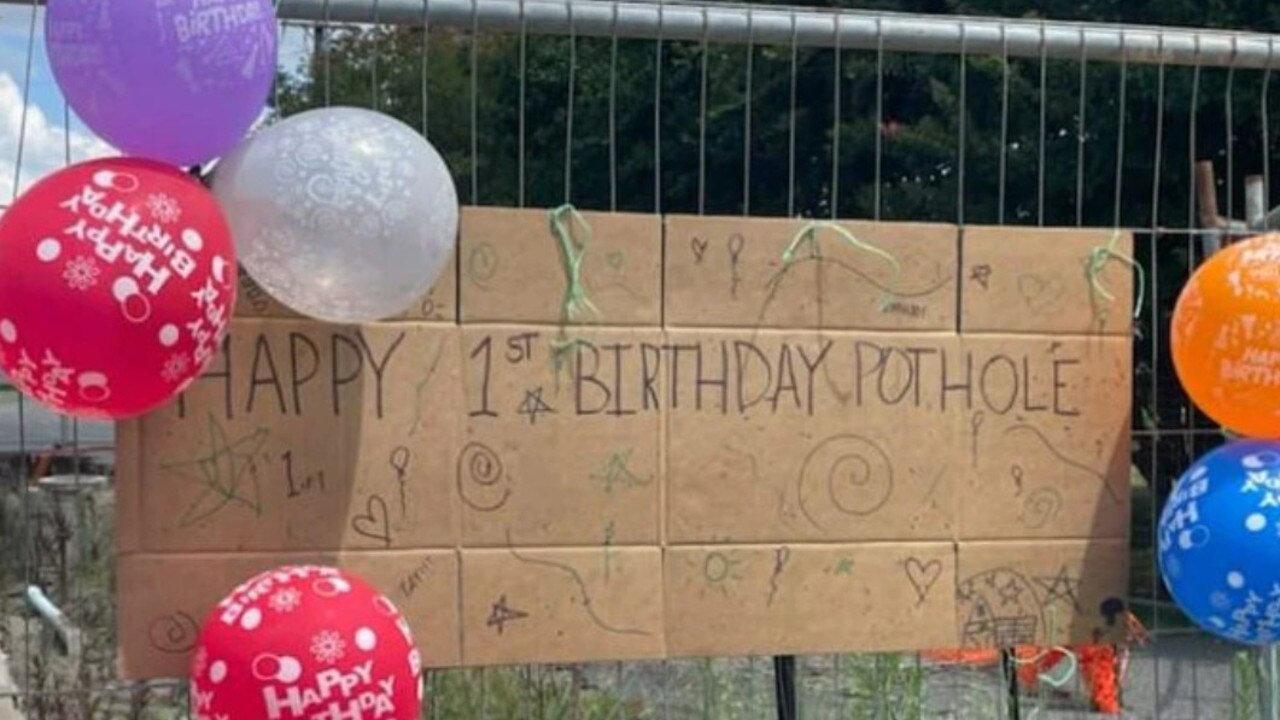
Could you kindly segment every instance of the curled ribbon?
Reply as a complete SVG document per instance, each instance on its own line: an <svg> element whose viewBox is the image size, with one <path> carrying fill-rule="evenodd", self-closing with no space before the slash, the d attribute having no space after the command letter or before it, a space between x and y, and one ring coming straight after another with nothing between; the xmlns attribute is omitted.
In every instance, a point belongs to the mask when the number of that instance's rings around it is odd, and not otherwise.
<svg viewBox="0 0 1280 720"><path fill-rule="evenodd" d="M859 238L840 224L829 221L810 221L799 230L783 253L782 258L784 269L794 262L796 252L801 244L805 242L812 244L816 242L815 235L819 230L830 230L855 249L867 252L882 258L893 267L893 286L897 286L901 270L900 264L894 255L875 245ZM879 304L882 310L887 306L896 293L887 290L882 293Z"/></svg>
<svg viewBox="0 0 1280 720"><path fill-rule="evenodd" d="M1133 258L1114 249L1122 235L1117 228L1107 244L1094 247L1086 258L1084 265L1085 272L1095 303L1101 298L1108 302L1113 301L1116 297L1101 283L1100 274L1107 264L1113 259L1119 260L1137 272L1137 287L1133 315L1134 319L1139 319L1145 293L1145 270Z"/></svg>

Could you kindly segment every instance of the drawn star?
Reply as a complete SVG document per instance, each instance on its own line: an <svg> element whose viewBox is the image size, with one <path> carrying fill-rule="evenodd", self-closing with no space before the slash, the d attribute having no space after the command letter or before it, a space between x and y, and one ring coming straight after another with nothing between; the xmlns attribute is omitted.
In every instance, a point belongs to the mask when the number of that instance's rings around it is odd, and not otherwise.
<svg viewBox="0 0 1280 720"><path fill-rule="evenodd" d="M1017 606L1022 592L1022 588L1015 578L1011 577L1007 583L1002 587L998 591L1002 606L1011 604Z"/></svg>
<svg viewBox="0 0 1280 720"><path fill-rule="evenodd" d="M846 557L842 557L837 564L833 574L838 575L852 575L853 565L852 560Z"/></svg>
<svg viewBox="0 0 1280 720"><path fill-rule="evenodd" d="M554 414L555 410L543 399L543 388L541 386L526 391L525 398L517 410L518 414L527 415L531 425L536 424L538 417L542 414Z"/></svg>
<svg viewBox="0 0 1280 720"><path fill-rule="evenodd" d="M971 270L970 280L979 283L985 289L989 289L989 280L993 269L988 265L975 265Z"/></svg>
<svg viewBox="0 0 1280 720"><path fill-rule="evenodd" d="M498 634L503 634L505 628L505 624L512 621L523 619L529 617L529 613L508 607L507 598L505 594L500 597L497 603L492 604L491 612L486 621L487 627L496 627Z"/></svg>
<svg viewBox="0 0 1280 720"><path fill-rule="evenodd" d="M1054 577L1038 577L1033 579L1046 591L1044 606L1047 606L1059 601L1069 602L1078 611L1082 611L1077 593L1080 580L1069 576L1067 572L1067 568L1064 564Z"/></svg>
<svg viewBox="0 0 1280 720"><path fill-rule="evenodd" d="M606 493L612 493L615 485L622 485L630 487L648 486L652 481L652 477L642 478L627 468L632 452L629 450L623 453L611 453L603 468L599 471L591 474L590 478L595 481L603 483Z"/></svg>
<svg viewBox="0 0 1280 720"><path fill-rule="evenodd" d="M174 472L201 486L203 490L192 502L179 519L179 527L186 527L212 516L231 503L239 504L257 513L261 513L261 494L253 458L260 453L270 434L268 428L259 428L248 435L229 441L225 429L211 413L208 420L208 453L186 461L161 464L161 469Z"/></svg>

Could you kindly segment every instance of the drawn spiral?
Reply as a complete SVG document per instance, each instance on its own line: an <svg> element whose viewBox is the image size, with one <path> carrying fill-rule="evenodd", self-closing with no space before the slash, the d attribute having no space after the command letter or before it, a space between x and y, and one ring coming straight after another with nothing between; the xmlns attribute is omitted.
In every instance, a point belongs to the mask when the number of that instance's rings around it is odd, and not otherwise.
<svg viewBox="0 0 1280 720"><path fill-rule="evenodd" d="M851 434L842 434L827 438L812 449L803 463L798 480L799 504L804 515L817 529L825 529L816 517L825 507L847 516L866 516L875 513L887 503L893 491L893 467L889 457L879 445L864 437Z"/></svg>
<svg viewBox="0 0 1280 720"><path fill-rule="evenodd" d="M153 648L160 652L171 654L181 654L192 650L196 645L199 633L199 628L193 617L180 611L172 614L156 618L151 623L148 630L149 639Z"/></svg>
<svg viewBox="0 0 1280 720"><path fill-rule="evenodd" d="M486 512L498 510L508 501L511 492L509 478L506 477L502 461L495 451L482 443L472 442L465 446L459 456L457 466L457 486L460 497L467 505L476 510Z"/></svg>
<svg viewBox="0 0 1280 720"><path fill-rule="evenodd" d="M1024 500L1022 509L1021 520L1024 526L1030 529L1040 529L1053 520L1061 509L1062 499L1059 493L1051 488L1038 488L1029 494Z"/></svg>

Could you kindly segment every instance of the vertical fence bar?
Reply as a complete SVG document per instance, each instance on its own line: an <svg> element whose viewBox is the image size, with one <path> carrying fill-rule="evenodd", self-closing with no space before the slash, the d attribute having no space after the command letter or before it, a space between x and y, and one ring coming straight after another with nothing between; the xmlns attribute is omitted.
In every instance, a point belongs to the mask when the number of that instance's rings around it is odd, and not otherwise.
<svg viewBox="0 0 1280 720"><path fill-rule="evenodd" d="M882 216L882 167L884 123L884 43L883 24L881 18L877 17L875 22L877 42L876 57L876 121L874 130L875 134L875 161L873 199L874 210L873 215L875 221L880 221Z"/></svg>
<svg viewBox="0 0 1280 720"><path fill-rule="evenodd" d="M1263 156L1263 176L1264 196L1263 205L1264 213L1269 211L1271 207L1271 162L1269 132L1269 99L1273 71L1271 66L1275 53L1275 47L1274 38L1268 38L1268 63L1264 75L1261 94L1260 107L1261 140Z"/></svg>
<svg viewBox="0 0 1280 720"><path fill-rule="evenodd" d="M330 36L332 28L331 11L331 0L324 0L322 12L323 17L322 26L325 30L322 34L323 57L322 61L324 73L324 107L331 107L332 91L332 78ZM424 2L424 44L425 42L425 26L427 11ZM424 85L426 76L425 59L425 44L424 47Z"/></svg>
<svg viewBox="0 0 1280 720"><path fill-rule="evenodd" d="M1226 198L1225 217L1229 219L1234 217L1234 189L1235 185L1234 164L1234 89L1236 73L1236 62L1238 58L1238 47L1237 38L1233 37L1231 61L1228 67L1224 104L1226 159Z"/></svg>
<svg viewBox="0 0 1280 720"><path fill-rule="evenodd" d="M831 211L830 216L832 220L837 219L839 214L840 146L841 134L842 78L841 23L843 15L837 11L835 18L835 25L833 41L833 77L832 166L830 195ZM836 671L838 677L839 671L838 664Z"/></svg>
<svg viewBox="0 0 1280 720"><path fill-rule="evenodd" d="M371 31L371 42L373 50L370 66L371 82L371 108L375 111L379 111L379 60L381 56L380 47L380 32L381 28L379 24L378 0L372 0L371 13L373 24Z"/></svg>
<svg viewBox="0 0 1280 720"><path fill-rule="evenodd" d="M661 144L662 140L661 123L661 116L664 38L662 30L665 6L665 0L658 0L659 29L655 45L654 107L653 130L654 154L654 213L661 213L663 208L662 197L662 167Z"/></svg>
<svg viewBox="0 0 1280 720"><path fill-rule="evenodd" d="M1083 226L1084 212L1084 197L1085 153L1087 138L1087 90L1088 48L1083 29L1080 29L1080 46L1079 63L1080 63L1077 117L1077 153L1076 164L1077 168L1076 185L1076 226Z"/></svg>
<svg viewBox="0 0 1280 720"><path fill-rule="evenodd" d="M568 53L569 59L568 76L566 94L566 120L565 127L566 139L564 165L564 203L572 203L572 163L573 147L575 90L577 69L577 44L573 17L573 6L572 2L566 2L566 9L569 15L569 33L568 37L569 49Z"/></svg>
<svg viewBox="0 0 1280 720"><path fill-rule="evenodd" d="M526 103L527 81L527 18L524 0L521 0L519 6L520 19L519 26L519 69L518 92L518 160L517 176L518 180L518 206L523 208L526 204Z"/></svg>
<svg viewBox="0 0 1280 720"><path fill-rule="evenodd" d="M698 202L698 215L705 215L706 191L706 139L708 115L707 109L708 97L708 62L709 48L707 38L707 15L705 7L702 12L703 31L701 41L700 74L699 128Z"/></svg>
<svg viewBox="0 0 1280 720"><path fill-rule="evenodd" d="M956 215L957 223L962 232L965 225L965 200L967 125L967 43L968 39L966 27L962 22L959 26L960 39L959 66L959 107L957 147L957 202Z"/></svg>
<svg viewBox="0 0 1280 720"><path fill-rule="evenodd" d="M20 392L18 396L19 446L19 469L17 475L17 490L20 495L20 518L19 547L22 557L21 565L24 589L33 583L34 575L32 552L33 541L31 500L27 485L29 481L25 429L25 399ZM33 65L34 60L38 7L36 0L31 1L23 74L22 95L23 106L20 114L12 193L9 199L10 203L16 200L20 191L30 109ZM33 669L30 613L23 613L23 656L25 688L20 693L30 704L39 689L32 686Z"/></svg>
<svg viewBox="0 0 1280 720"><path fill-rule="evenodd" d="M609 152L609 166L610 210L616 213L617 209L617 90L618 68L618 35L617 31L618 15L618 7L616 3L612 5L611 25L613 30L611 39L610 58L608 112Z"/></svg>
<svg viewBox="0 0 1280 720"><path fill-rule="evenodd" d="M1123 162L1125 147L1127 104L1127 89L1128 71L1127 60L1121 59L1119 73L1119 102L1118 100L1115 176L1113 227L1117 229L1121 226L1123 175ZM1125 46L1125 35L1122 30L1120 38L1120 44L1122 51Z"/></svg>
<svg viewBox="0 0 1280 720"><path fill-rule="evenodd" d="M1047 49L1045 24L1043 20L1040 25L1039 104L1039 125L1037 199L1037 224L1043 228L1045 221L1046 146L1047 142L1047 134L1046 130L1048 101L1047 88Z"/></svg>
<svg viewBox="0 0 1280 720"><path fill-rule="evenodd" d="M1188 117L1189 136L1188 141L1188 157L1189 161L1188 172L1189 181L1187 229L1194 229L1197 225L1197 219L1196 206L1197 202L1196 183L1197 149L1197 132L1198 112L1202 67L1198 64L1193 66L1192 87ZM1187 236L1188 240L1189 257L1194 264L1194 255L1191 251L1194 234L1189 232ZM1194 423L1194 412L1190 413L1192 423ZM1197 55L1200 45L1197 41Z"/></svg>
<svg viewBox="0 0 1280 720"><path fill-rule="evenodd" d="M429 137L429 68L430 0L423 0L422 19L421 17L422 34L420 62L421 104L421 126L424 137ZM521 0L521 14L523 17L523 0ZM327 10L329 0L325 0Z"/></svg>
<svg viewBox="0 0 1280 720"><path fill-rule="evenodd" d="M1008 148L1009 99L1010 85L1010 66L1008 50L1008 43L1007 24L1001 23L1002 64L1001 117L1000 128L998 177L997 223L1004 226L1006 215L1006 200Z"/></svg>
<svg viewBox="0 0 1280 720"><path fill-rule="evenodd" d="M746 10L747 18L747 35L744 92L743 163L743 215L749 215L751 207L751 171L752 149L752 102L753 92L754 38L752 12L749 6Z"/></svg>
<svg viewBox="0 0 1280 720"><path fill-rule="evenodd" d="M797 107L796 102L797 82L798 39L796 17L792 13L791 18L791 40L790 53L788 139L788 166L787 217L795 217L796 175L796 141Z"/></svg>

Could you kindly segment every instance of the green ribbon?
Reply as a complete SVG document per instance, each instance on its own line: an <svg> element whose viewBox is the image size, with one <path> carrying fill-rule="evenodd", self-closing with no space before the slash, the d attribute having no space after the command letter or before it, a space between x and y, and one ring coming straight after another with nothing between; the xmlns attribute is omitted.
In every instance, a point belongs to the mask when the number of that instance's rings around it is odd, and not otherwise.
<svg viewBox="0 0 1280 720"><path fill-rule="evenodd" d="M582 266L585 255L592 238L592 227L572 204L565 204L549 212L550 233L558 242L566 283L560 315L562 325L577 322L586 314L595 319L601 319L601 313L588 296L582 280ZM575 237L575 228L581 239Z"/></svg>
<svg viewBox="0 0 1280 720"><path fill-rule="evenodd" d="M830 221L819 221L815 220L807 223L798 231L782 255L783 266L784 270L794 262L796 252L801 244L805 242L815 245L817 231L828 230L834 233L852 247L858 250L870 253L881 258L891 265L894 271L892 285L896 287L901 273L900 263L893 254L867 241L860 239L847 229L838 223ZM879 303L882 310L888 305L895 293L887 289L882 293Z"/></svg>
<svg viewBox="0 0 1280 720"><path fill-rule="evenodd" d="M583 343L580 339L568 337L568 325L588 320L601 320L602 314L588 296L582 277L584 257L592 239L592 228L580 212L571 204L565 204L550 211L548 215L550 232L557 242L565 280L565 291L562 299L560 313L560 338L552 343L554 364L558 372L562 366L564 353Z"/></svg>
<svg viewBox="0 0 1280 720"><path fill-rule="evenodd" d="M1115 249L1122 234L1117 228L1107 244L1096 246L1091 250L1084 263L1085 274L1090 286L1094 301L1101 298L1108 302L1114 301L1115 297L1101 282L1100 275L1105 266L1113 259L1123 262L1137 273L1137 286L1135 297L1133 316L1135 320L1140 317L1145 293L1145 270L1133 258Z"/></svg>
<svg viewBox="0 0 1280 720"><path fill-rule="evenodd" d="M1059 689L1066 686L1077 678L1078 660L1074 652L1064 646L1054 646L1043 650L1030 658L1022 659L1015 657L1011 658L1015 665L1033 665L1038 663L1051 653L1056 652L1060 653L1068 664L1066 671L1059 677L1055 677L1045 672L1037 672L1037 677L1040 683ZM1049 616L1046 626L1047 638L1051 641L1056 633L1057 617L1057 607L1049 606L1048 611ZM1044 698L1042 692L1037 699L1037 706L1027 715L1027 720L1035 720L1044 710Z"/></svg>

